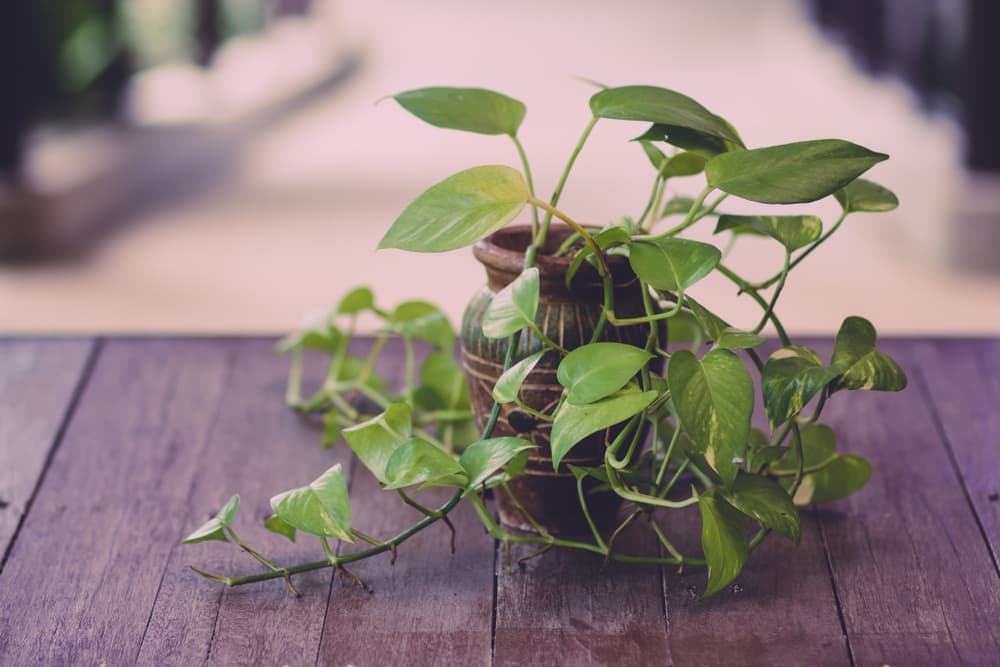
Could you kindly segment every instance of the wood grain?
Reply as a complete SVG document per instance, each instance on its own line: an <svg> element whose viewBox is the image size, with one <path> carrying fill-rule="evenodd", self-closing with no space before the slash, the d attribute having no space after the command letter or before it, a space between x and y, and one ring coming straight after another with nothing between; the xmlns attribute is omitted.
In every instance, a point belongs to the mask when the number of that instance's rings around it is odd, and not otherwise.
<svg viewBox="0 0 1000 667"><path fill-rule="evenodd" d="M940 428L960 473L968 499L976 514L996 567L1000 552L1000 342L985 340L940 340L918 342L906 348L906 359L919 370L915 389L933 402Z"/></svg>
<svg viewBox="0 0 1000 667"><path fill-rule="evenodd" d="M1000 655L1000 631L995 622L1000 616L1000 590L992 561L934 420L935 405L915 387L899 394L854 392L834 395L823 418L839 433L838 450L859 453L871 460L875 473L866 488L852 497L829 505L819 514L854 659L857 665L994 665ZM898 357L916 380L910 343L890 341L879 346Z"/></svg>
<svg viewBox="0 0 1000 667"><path fill-rule="evenodd" d="M89 340L26 340L0 340L0 565L21 522L70 407L75 391L80 384L88 360L93 352L95 343Z"/></svg>
<svg viewBox="0 0 1000 667"><path fill-rule="evenodd" d="M497 597L494 664L502 666L541 665L637 665L670 663L660 575L658 566L612 564L605 572L601 571L601 557L594 554L559 549L550 551L519 567L516 561L538 548L531 545L516 545L511 549L512 571L506 569L502 549L497 559ZM656 555L655 536L644 526L633 526L620 538L619 547L623 552L641 555Z"/></svg>
<svg viewBox="0 0 1000 667"><path fill-rule="evenodd" d="M302 575L294 580L303 597L295 599L280 579L231 589L197 576L188 565L227 575L255 574L264 568L232 545L215 542L187 546L178 544L183 536L209 517L236 492L242 496L235 526L240 537L278 564L292 564L322 559L322 549L314 537L300 534L296 545L263 529L262 522L270 515L269 498L276 493L306 484L335 463L349 463L346 449L320 450L318 430L283 405L284 381L289 359L274 355L271 340L220 341L215 354L231 359L222 399L191 479L185 487L186 499L174 512L174 532L163 548L170 554L137 661L143 665L192 664L208 659L209 664L311 664L315 661L332 574L329 569ZM312 375L322 369L311 363Z"/></svg>

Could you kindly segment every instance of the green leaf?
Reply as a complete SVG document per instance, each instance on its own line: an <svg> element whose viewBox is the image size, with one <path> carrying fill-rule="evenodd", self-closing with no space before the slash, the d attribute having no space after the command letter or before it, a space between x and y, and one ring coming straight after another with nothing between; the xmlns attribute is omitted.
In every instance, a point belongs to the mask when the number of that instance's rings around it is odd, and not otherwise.
<svg viewBox="0 0 1000 667"><path fill-rule="evenodd" d="M366 360L356 357L344 355L341 360L341 365L336 380L339 383L345 383L356 382L366 367ZM390 391L386 381L373 371L367 371L367 376L363 385L383 393Z"/></svg>
<svg viewBox="0 0 1000 667"><path fill-rule="evenodd" d="M417 391L422 396L421 405L429 410L455 410L469 407L469 401L466 383L466 376L450 352L431 352L424 361L420 371L421 383Z"/></svg>
<svg viewBox="0 0 1000 667"><path fill-rule="evenodd" d="M718 154L733 150L740 150L745 147L740 143L725 140L721 138L685 128L658 124L654 124L645 132L632 141L663 141L686 151L700 155L707 160ZM735 135L736 130L726 123Z"/></svg>
<svg viewBox="0 0 1000 667"><path fill-rule="evenodd" d="M775 351L765 363L761 376L761 385L765 407L772 430L776 428L801 411L806 404L836 376L837 372L823 367L822 361L815 351L805 346L792 345Z"/></svg>
<svg viewBox="0 0 1000 667"><path fill-rule="evenodd" d="M331 313L327 313L314 319L302 330L294 332L282 338L276 345L276 351L283 354L295 349L317 349L331 354L338 351L344 336L331 321Z"/></svg>
<svg viewBox="0 0 1000 667"><path fill-rule="evenodd" d="M611 395L624 387L642 368L654 356L643 349L631 345L614 342L598 342L581 346L573 350L561 361L557 371L557 379L568 391L567 400L571 403L581 405L593 402Z"/></svg>
<svg viewBox="0 0 1000 667"><path fill-rule="evenodd" d="M359 287L354 289L342 298L336 309L337 314L355 314L374 308L374 295L371 289L367 287Z"/></svg>
<svg viewBox="0 0 1000 667"><path fill-rule="evenodd" d="M822 424L814 424L801 429L800 434L803 452L803 468L814 468L829 463L836 457L835 446L836 442L834 432L829 426ZM780 459L770 464L770 468L773 472L784 473L795 473L798 469L798 455L794 446L789 446Z"/></svg>
<svg viewBox="0 0 1000 667"><path fill-rule="evenodd" d="M704 453L707 461L727 484L734 481L747 448L754 397L753 382L744 364L730 350L712 349L700 360L688 350L677 350L670 359L667 377L673 402L682 427L691 437L697 448Z"/></svg>
<svg viewBox="0 0 1000 667"><path fill-rule="evenodd" d="M591 434L627 420L642 411L657 398L658 392L652 390L644 392L625 391L595 403L580 406L565 401L555 415L550 440L554 469L558 470L559 463L576 444Z"/></svg>
<svg viewBox="0 0 1000 667"><path fill-rule="evenodd" d="M339 412L331 409L323 415L323 437L321 443L321 448L326 449L334 445L339 440L341 433Z"/></svg>
<svg viewBox="0 0 1000 667"><path fill-rule="evenodd" d="M670 158L668 166L664 174L667 177L681 177L695 175L703 171L707 161L704 156L693 152L682 152Z"/></svg>
<svg viewBox="0 0 1000 667"><path fill-rule="evenodd" d="M426 486L465 486L467 479L464 469L455 458L436 445L418 438L412 438L403 444L394 451L386 465L387 489L397 489L419 484Z"/></svg>
<svg viewBox="0 0 1000 667"><path fill-rule="evenodd" d="M341 464L336 464L307 486L287 491L271 498L270 502L273 512L289 525L299 530L315 535L334 538L353 543L351 532L351 511L347 487L344 477Z"/></svg>
<svg viewBox="0 0 1000 667"><path fill-rule="evenodd" d="M533 323L539 302L539 272L536 266L525 270L513 281L494 296L484 315L483 324L483 334L490 338L503 338Z"/></svg>
<svg viewBox="0 0 1000 667"><path fill-rule="evenodd" d="M668 237L654 241L636 241L630 247L630 263L633 269L642 280L657 289L677 292L686 290L689 286L708 275L718 264L721 259L721 252L715 246L691 240Z"/></svg>
<svg viewBox="0 0 1000 667"><path fill-rule="evenodd" d="M402 403L393 403L381 414L365 422L343 430L342 435L359 459L382 484L388 483L386 468L390 458L395 450L410 438L412 427L412 417L409 405Z"/></svg>
<svg viewBox="0 0 1000 667"><path fill-rule="evenodd" d="M817 240L822 232L822 222L820 218L810 215L778 216L761 216L721 215L718 220L715 233L729 230L735 234L752 233L768 236L780 242L790 252L810 244Z"/></svg>
<svg viewBox="0 0 1000 667"><path fill-rule="evenodd" d="M455 333L447 317L437 306L425 301L408 301L398 305L390 316L389 331L402 335L408 335L428 342L437 350L452 352L454 348L455 338Z"/></svg>
<svg viewBox="0 0 1000 667"><path fill-rule="evenodd" d="M492 393L495 400L500 403L509 403L514 401L518 395L521 387L527 377L535 367L547 350L541 350L519 361L502 374L495 384Z"/></svg>
<svg viewBox="0 0 1000 667"><path fill-rule="evenodd" d="M687 130L699 137L703 136L720 138L742 146L742 141L731 125L691 98L671 90L650 86L624 86L604 90L591 97L590 106L594 116L602 118L651 122L665 126L665 134L669 135L672 131Z"/></svg>
<svg viewBox="0 0 1000 667"><path fill-rule="evenodd" d="M708 184L731 194L757 202L786 204L815 201L839 190L877 163L887 159L886 155L843 140L826 139L787 144L758 149L725 153L712 157L705 166Z"/></svg>
<svg viewBox="0 0 1000 667"><path fill-rule="evenodd" d="M699 504L702 520L702 546L707 564L708 578L706 589L703 598L713 595L732 582L742 569L749 551L749 547L743 515L729 504L712 489L699 496Z"/></svg>
<svg viewBox="0 0 1000 667"><path fill-rule="evenodd" d="M805 476L800 487L795 495L794 502L799 506L832 501L846 497L861 489L871 477L871 467L867 460L859 455L838 455L830 464L819 471Z"/></svg>
<svg viewBox="0 0 1000 667"><path fill-rule="evenodd" d="M693 198L680 196L672 198L666 202L661 212L661 216L665 217L676 214L685 214L691 209L694 204Z"/></svg>
<svg viewBox="0 0 1000 667"><path fill-rule="evenodd" d="M797 544L800 538L800 523L798 513L788 493L777 483L767 478L741 472L728 492L724 494L726 498L735 508L758 521L764 526L775 530Z"/></svg>
<svg viewBox="0 0 1000 667"><path fill-rule="evenodd" d="M240 499L239 495L233 495L217 514L183 539L182 544L190 544L207 541L216 541L229 542L224 529L230 527L232 521L240 504Z"/></svg>
<svg viewBox="0 0 1000 667"><path fill-rule="evenodd" d="M379 244L378 248L393 248L421 252L441 252L469 246L516 218L530 198L530 192L521 174L514 168L503 166L481 166L462 171L433 186L416 198L396 220Z"/></svg>
<svg viewBox="0 0 1000 667"><path fill-rule="evenodd" d="M668 161L668 157L658 148L648 141L639 141L639 145L643 150L653 167L653 168L659 171L664 163Z"/></svg>
<svg viewBox="0 0 1000 667"><path fill-rule="evenodd" d="M746 349L755 347L767 341L766 337L738 329L733 327L697 302L687 296L686 301L698 322L715 347L727 349ZM671 339L675 338L673 334L674 317L671 321Z"/></svg>
<svg viewBox="0 0 1000 667"><path fill-rule="evenodd" d="M463 453L459 461L468 478L467 488L474 491L483 484L486 480L509 462L520 453L538 447L533 443L518 437L498 437L474 442Z"/></svg>
<svg viewBox="0 0 1000 667"><path fill-rule="evenodd" d="M898 207L898 200L895 194L886 188L873 182L862 179L857 179L840 190L834 193L844 212L848 213L855 212L880 212L891 211Z"/></svg>
<svg viewBox="0 0 1000 667"><path fill-rule="evenodd" d="M526 113L526 107L522 102L493 91L477 88L432 87L402 92L393 97L402 107L425 122L438 127L491 135L506 134L515 135Z"/></svg>
<svg viewBox="0 0 1000 667"><path fill-rule="evenodd" d="M831 360L830 367L837 375L830 388L831 394L840 390L857 390L900 391L906 387L907 379L904 371L890 356L876 349L876 332L874 326L866 319L859 317L848 317L844 321L837 335Z"/></svg>
<svg viewBox="0 0 1000 667"><path fill-rule="evenodd" d="M266 519L264 524L266 529L276 534L283 536L294 543L296 539L296 531L295 527L289 524L275 514Z"/></svg>

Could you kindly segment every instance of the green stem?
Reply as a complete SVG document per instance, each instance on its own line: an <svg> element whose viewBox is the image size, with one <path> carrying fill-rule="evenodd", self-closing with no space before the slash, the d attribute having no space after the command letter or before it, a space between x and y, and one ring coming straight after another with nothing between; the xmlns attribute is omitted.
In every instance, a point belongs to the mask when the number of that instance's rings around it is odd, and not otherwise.
<svg viewBox="0 0 1000 667"><path fill-rule="evenodd" d="M567 163L561 175L556 187L550 200L551 207L555 207L558 203L570 172L578 156L597 122L599 118L595 116L589 122L573 150ZM534 247L539 248L543 248L546 240L552 217L554 213L554 209L551 211L547 209L547 213L541 224L541 226L538 236L535 240Z"/></svg>
<svg viewBox="0 0 1000 667"><path fill-rule="evenodd" d="M540 328L536 323L532 322L526 326L534 332L545 345L559 352L563 355L567 355L569 352L563 347L548 337Z"/></svg>
<svg viewBox="0 0 1000 667"><path fill-rule="evenodd" d="M765 325L773 312L778 299L785 285L790 268L790 263L791 253L786 249L784 257L784 263L778 284L767 307L764 312L760 321L753 329L753 333L759 333Z"/></svg>
<svg viewBox="0 0 1000 667"><path fill-rule="evenodd" d="M573 228L584 240L590 248L598 262L598 272L602 277L610 274L604 254L593 238L583 226L553 206L533 197L528 199L528 203L544 210L560 219ZM543 221L543 232L547 232L544 226Z"/></svg>
<svg viewBox="0 0 1000 667"><path fill-rule="evenodd" d="M502 489L507 493L509 498L522 515L541 537L550 537L549 533L529 512L518 499L509 486L506 480L501 482Z"/></svg>
<svg viewBox="0 0 1000 667"><path fill-rule="evenodd" d="M659 539L661 543L673 557L684 562L684 557L676 548L666 536L653 517L650 517L650 524L652 529Z"/></svg>
<svg viewBox="0 0 1000 667"><path fill-rule="evenodd" d="M530 193L533 197L535 194L535 189L532 174L527 156L522 144L516 134L509 135L514 144L520 158L524 172L525 179ZM539 231L539 219L537 210L532 208L532 235L533 239L537 238Z"/></svg>
<svg viewBox="0 0 1000 667"><path fill-rule="evenodd" d="M299 408L302 402L301 391L303 364L303 354L301 348L295 348L293 351L292 361L290 366L285 397L286 405L293 408Z"/></svg>
<svg viewBox="0 0 1000 667"><path fill-rule="evenodd" d="M665 474L669 462L677 442L678 442L681 430L679 427L675 427L674 432L671 437L668 448L665 453L663 462L655 479L655 485L659 487Z"/></svg>
<svg viewBox="0 0 1000 667"><path fill-rule="evenodd" d="M675 235L688 228L706 214L698 215L706 198L715 188L707 185L695 199L685 218L681 223L666 231L655 235L639 236L635 237L635 240L648 240L653 241Z"/></svg>
<svg viewBox="0 0 1000 667"><path fill-rule="evenodd" d="M818 247L837 231L849 213L844 211L832 227L824 234L800 254L790 265L790 269L793 269ZM775 275L763 282L754 286L762 289L768 287L776 282L780 279L781 273Z"/></svg>
<svg viewBox="0 0 1000 667"><path fill-rule="evenodd" d="M763 309L768 310L768 303L748 282L726 266L720 263L716 268L719 272L739 287L741 291L746 293L752 297ZM772 310L768 316L774 326L784 346L790 345L791 341L777 316Z"/></svg>

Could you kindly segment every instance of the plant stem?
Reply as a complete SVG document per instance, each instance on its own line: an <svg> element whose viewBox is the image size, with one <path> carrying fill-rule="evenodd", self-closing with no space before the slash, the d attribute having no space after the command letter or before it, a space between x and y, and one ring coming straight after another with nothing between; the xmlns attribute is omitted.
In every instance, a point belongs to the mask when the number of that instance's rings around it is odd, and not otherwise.
<svg viewBox="0 0 1000 667"><path fill-rule="evenodd" d="M532 174L527 156L522 144L516 134L509 135L514 144L520 158L524 172L525 179L530 193L533 197L535 194L535 189ZM532 208L532 235L533 239L537 238L539 231L539 219L537 210Z"/></svg>
<svg viewBox="0 0 1000 667"><path fill-rule="evenodd" d="M546 222L553 214L576 230L584 240L590 248L598 262L598 272L602 277L610 274L604 254L593 238L585 228L577 222L551 205L534 198L529 198L528 203L547 211L551 215L546 217ZM543 226L543 231L547 231Z"/></svg>
<svg viewBox="0 0 1000 667"><path fill-rule="evenodd" d="M753 329L753 333L759 333L763 328L767 322L785 285L788 274L790 270L790 263L791 253L786 249L784 257L784 263L778 284L766 309L760 321Z"/></svg>
<svg viewBox="0 0 1000 667"><path fill-rule="evenodd" d="M558 203L570 172L577 158L599 118L594 115L589 122L573 150L554 191L550 201L551 207L555 207ZM544 247L551 222L553 211L547 210L547 214L541 223L541 227L538 236L535 240L534 247L539 249Z"/></svg>
<svg viewBox="0 0 1000 667"><path fill-rule="evenodd" d="M848 215L848 211L844 211L831 228L807 248L791 263L790 269L793 269L803 260L832 235L836 232ZM764 282L753 285L760 289L764 289L780 279L780 273L773 276Z"/></svg>
<svg viewBox="0 0 1000 667"><path fill-rule="evenodd" d="M763 309L768 310L768 304L759 293L756 289L751 286L748 282L726 266L720 263L716 268L719 272L739 287L741 291L746 293L752 297ZM776 314L772 310L768 316L774 326L784 346L790 345L791 341Z"/></svg>

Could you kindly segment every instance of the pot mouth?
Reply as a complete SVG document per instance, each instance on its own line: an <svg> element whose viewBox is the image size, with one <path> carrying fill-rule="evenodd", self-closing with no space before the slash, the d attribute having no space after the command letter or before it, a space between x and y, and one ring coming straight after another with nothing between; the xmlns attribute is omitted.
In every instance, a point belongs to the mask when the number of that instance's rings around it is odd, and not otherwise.
<svg viewBox="0 0 1000 667"><path fill-rule="evenodd" d="M513 225L501 229L479 241L473 247L473 254L487 269L491 288L501 289L522 273L526 248L531 244L532 231L529 225ZM552 255L575 231L566 224L554 224L550 229L543 249L536 257L535 263L542 281L563 284L572 261L572 255ZM580 267L572 282L572 292L602 290L602 282L595 268L585 261ZM607 257L616 288L628 287L636 278L626 258L614 255Z"/></svg>

